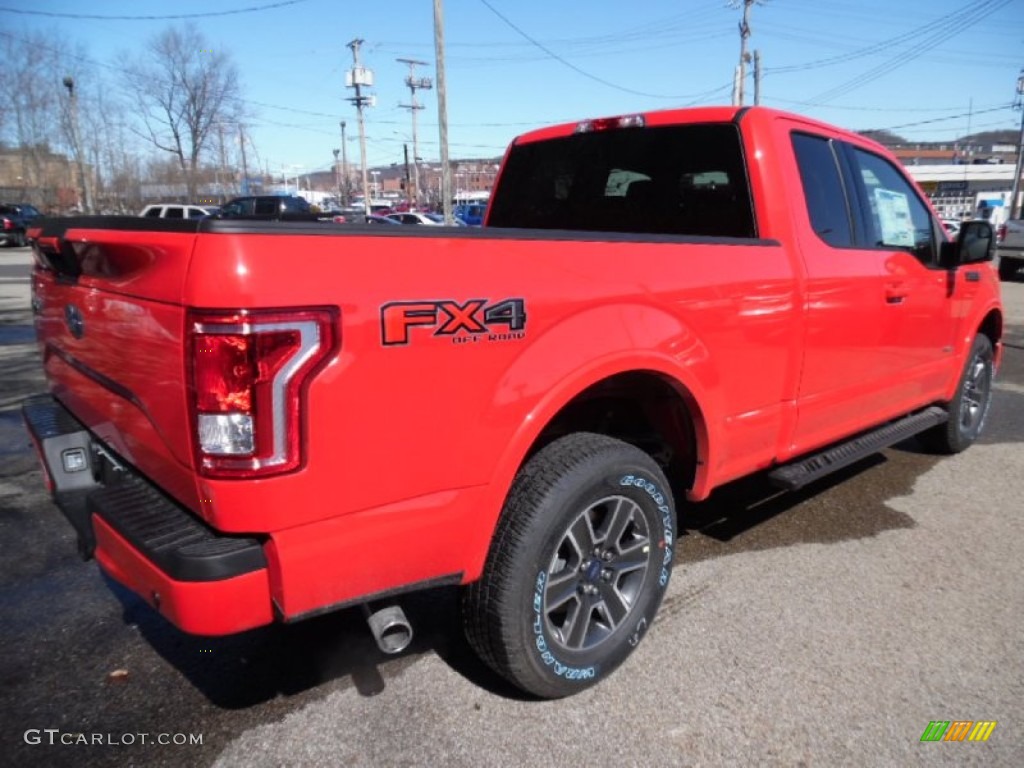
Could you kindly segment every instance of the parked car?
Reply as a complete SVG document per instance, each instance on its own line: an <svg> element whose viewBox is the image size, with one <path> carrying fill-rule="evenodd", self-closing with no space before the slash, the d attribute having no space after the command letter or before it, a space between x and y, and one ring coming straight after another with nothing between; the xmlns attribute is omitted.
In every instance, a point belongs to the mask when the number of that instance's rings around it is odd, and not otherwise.
<svg viewBox="0 0 1024 768"><path fill-rule="evenodd" d="M373 214L362 217L355 217L351 219L352 222L357 223L361 223L377 225L400 225L401 223L388 216L384 216Z"/></svg>
<svg viewBox="0 0 1024 768"><path fill-rule="evenodd" d="M443 217L439 217L435 214L430 214L415 212L388 213L387 218L394 220L401 224L408 225L442 226L445 223Z"/></svg>
<svg viewBox="0 0 1024 768"><path fill-rule="evenodd" d="M997 229L997 251L999 258L999 275L1002 280L1009 281L1015 278L1024 263L1024 218L1009 219Z"/></svg>
<svg viewBox="0 0 1024 768"><path fill-rule="evenodd" d="M6 245L18 247L27 245L26 231L33 221L42 215L35 207L29 204L0 204L0 245Z"/></svg>
<svg viewBox="0 0 1024 768"><path fill-rule="evenodd" d="M287 195L259 195L234 198L221 206L218 218L227 219L248 219L290 221L318 221L344 223L348 217L335 212L324 212L313 206L303 197Z"/></svg>
<svg viewBox="0 0 1024 768"><path fill-rule="evenodd" d="M218 206L171 203L149 204L139 213L140 217L153 218L182 219L197 219L215 215L219 210Z"/></svg>
<svg viewBox="0 0 1024 768"><path fill-rule="evenodd" d="M461 204L456 206L453 210L453 215L468 226L482 226L486 214L487 204L473 203L471 204Z"/></svg>

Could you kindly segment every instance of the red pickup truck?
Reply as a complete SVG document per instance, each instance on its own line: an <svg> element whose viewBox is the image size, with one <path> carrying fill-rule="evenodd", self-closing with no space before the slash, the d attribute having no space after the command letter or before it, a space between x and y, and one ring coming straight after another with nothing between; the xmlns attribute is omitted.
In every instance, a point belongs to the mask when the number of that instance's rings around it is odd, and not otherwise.
<svg viewBox="0 0 1024 768"><path fill-rule="evenodd" d="M648 631L669 580L677 545L677 516L729 480L764 470L783 488L796 488L915 433L936 452L959 452L975 440L984 423L1001 349L1002 315L990 224L970 221L952 242L918 189L884 148L860 136L798 116L761 108L697 108L582 121L528 133L511 143L482 229L381 228L219 219L179 222L102 218L48 221L31 233L36 261L32 303L50 391L22 408L56 501L79 532L81 551L184 631L215 636L362 603L382 649L401 650L412 634L396 595L435 585L464 585L464 625L471 644L491 668L540 698L570 695L611 673Z"/></svg>

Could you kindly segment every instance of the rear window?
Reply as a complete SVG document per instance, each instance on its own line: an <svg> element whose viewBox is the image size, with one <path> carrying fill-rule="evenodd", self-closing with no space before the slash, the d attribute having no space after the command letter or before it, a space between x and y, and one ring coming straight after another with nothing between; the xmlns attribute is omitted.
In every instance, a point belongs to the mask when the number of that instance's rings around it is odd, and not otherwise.
<svg viewBox="0 0 1024 768"><path fill-rule="evenodd" d="M853 236L845 190L838 163L830 139L797 133L793 133L792 142L799 168L807 210L815 233L826 243L835 247L853 246Z"/></svg>
<svg viewBox="0 0 1024 768"><path fill-rule="evenodd" d="M756 233L740 139L736 125L727 123L625 129L578 134L569 137L515 146L510 153L491 207L488 226L501 227L736 237L756 237Z"/></svg>
<svg viewBox="0 0 1024 768"><path fill-rule="evenodd" d="M304 198L291 197L287 197L282 199L282 211L289 212L306 213L310 212L310 207L308 203Z"/></svg>

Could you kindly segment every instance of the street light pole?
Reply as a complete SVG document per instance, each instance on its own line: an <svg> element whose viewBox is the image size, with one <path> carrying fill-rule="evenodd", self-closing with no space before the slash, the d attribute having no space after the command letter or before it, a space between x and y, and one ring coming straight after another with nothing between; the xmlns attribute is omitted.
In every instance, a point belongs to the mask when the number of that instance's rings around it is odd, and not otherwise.
<svg viewBox="0 0 1024 768"><path fill-rule="evenodd" d="M349 193L350 183L347 165L346 142L345 132L346 130L346 121L340 121L341 137L342 171L342 176L344 180L344 191L342 195L341 203L343 207L347 207L349 203Z"/></svg>
<svg viewBox="0 0 1024 768"><path fill-rule="evenodd" d="M335 162L334 168L335 172L335 178L338 197L338 202L339 208L342 204L341 193L341 184L340 167L338 161L340 150L335 148L333 151Z"/></svg>
<svg viewBox="0 0 1024 768"><path fill-rule="evenodd" d="M90 180L87 175L81 146L78 122L78 107L77 96L74 90L74 81L72 77L66 75L63 79L63 84L68 91L69 101L69 116L71 137L76 159L84 201L85 211L90 214L94 212L93 199Z"/></svg>

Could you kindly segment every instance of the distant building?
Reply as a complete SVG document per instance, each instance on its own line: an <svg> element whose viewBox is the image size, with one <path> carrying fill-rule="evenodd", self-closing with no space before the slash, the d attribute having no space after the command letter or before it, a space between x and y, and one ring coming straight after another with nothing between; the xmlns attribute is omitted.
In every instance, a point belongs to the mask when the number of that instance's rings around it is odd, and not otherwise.
<svg viewBox="0 0 1024 768"><path fill-rule="evenodd" d="M0 148L0 199L13 202L28 202L44 210L65 210L81 206L78 197L79 181L78 168L66 155L52 152L46 147L20 147L16 148Z"/></svg>
<svg viewBox="0 0 1024 768"><path fill-rule="evenodd" d="M976 217L983 202L987 214L998 224L1007 216L1017 158L1017 146L1004 143L959 143L888 144L887 148L896 156L928 196L939 215L946 218Z"/></svg>

